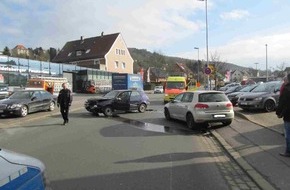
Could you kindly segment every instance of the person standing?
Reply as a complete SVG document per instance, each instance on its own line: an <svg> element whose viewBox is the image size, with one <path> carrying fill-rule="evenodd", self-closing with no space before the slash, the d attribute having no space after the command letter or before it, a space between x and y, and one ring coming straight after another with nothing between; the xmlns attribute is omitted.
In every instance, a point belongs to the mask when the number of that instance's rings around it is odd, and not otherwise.
<svg viewBox="0 0 290 190"><path fill-rule="evenodd" d="M71 92L67 87L67 83L63 83L62 86L62 88L64 89L60 90L57 100L57 106L60 107L60 111L62 115L63 121L64 119L63 125L66 125L69 121L68 117L69 109L70 105L71 107L72 100L72 96Z"/></svg>
<svg viewBox="0 0 290 190"><path fill-rule="evenodd" d="M290 157L290 83L288 82L284 85L282 92L282 94L280 91L280 94L278 106L276 110L276 114L278 117L279 118L283 118L284 124L285 135L286 145L286 149L284 153L280 153L281 156ZM287 81L289 81L290 81L290 74L288 74L287 77Z"/></svg>

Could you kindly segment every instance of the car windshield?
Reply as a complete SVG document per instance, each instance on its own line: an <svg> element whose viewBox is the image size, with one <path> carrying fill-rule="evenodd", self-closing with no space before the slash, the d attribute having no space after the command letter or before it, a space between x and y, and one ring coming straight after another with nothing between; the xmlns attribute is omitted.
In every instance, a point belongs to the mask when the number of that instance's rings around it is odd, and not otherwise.
<svg viewBox="0 0 290 190"><path fill-rule="evenodd" d="M185 88L184 82L167 82L166 87L166 88L171 89L181 89Z"/></svg>
<svg viewBox="0 0 290 190"><path fill-rule="evenodd" d="M210 93L205 93L199 94L199 102L221 102L228 101L228 99L225 94L221 93L217 93L214 92Z"/></svg>
<svg viewBox="0 0 290 190"><path fill-rule="evenodd" d="M105 98L110 98L108 99L115 98L119 93L119 91L112 91L108 92L106 95L102 96Z"/></svg>
<svg viewBox="0 0 290 190"><path fill-rule="evenodd" d="M8 91L8 87L3 85L0 85L0 91Z"/></svg>
<svg viewBox="0 0 290 190"><path fill-rule="evenodd" d="M164 87L160 86L156 86L155 89L162 89Z"/></svg>
<svg viewBox="0 0 290 190"><path fill-rule="evenodd" d="M277 87L277 83L263 83L259 85L254 89L253 88L252 92L270 92L274 90L275 88L276 85Z"/></svg>
<svg viewBox="0 0 290 190"><path fill-rule="evenodd" d="M250 91L258 85L250 85L248 86L247 86L241 89L240 92L249 92Z"/></svg>
<svg viewBox="0 0 290 190"><path fill-rule="evenodd" d="M34 92L28 91L24 92L18 91L20 92L15 92L8 98L11 99L27 99L31 98L31 97L33 93Z"/></svg>

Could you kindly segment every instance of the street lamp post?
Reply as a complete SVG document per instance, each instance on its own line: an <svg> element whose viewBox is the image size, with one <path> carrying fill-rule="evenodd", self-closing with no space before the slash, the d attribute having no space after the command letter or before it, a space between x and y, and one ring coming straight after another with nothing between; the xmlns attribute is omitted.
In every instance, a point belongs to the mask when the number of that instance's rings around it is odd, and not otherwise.
<svg viewBox="0 0 290 190"><path fill-rule="evenodd" d="M197 67L197 82L199 82L199 47L194 47L194 49L196 49L198 53Z"/></svg>
<svg viewBox="0 0 290 190"><path fill-rule="evenodd" d="M257 66L259 63L253 63L256 64L256 77L258 77L258 73Z"/></svg>
<svg viewBox="0 0 290 190"><path fill-rule="evenodd" d="M267 47L269 45L265 44L266 50L266 81L268 81L268 53L267 50L268 52Z"/></svg>
<svg viewBox="0 0 290 190"><path fill-rule="evenodd" d="M208 15L207 11L208 13L207 8L208 10L207 5L207 0L198 0L201 1L205 1L205 5L206 21L206 59L207 57L206 63L207 61L207 66L209 66L209 57L208 50L209 52L208 48L209 50L208 45ZM209 74L208 77L208 85L211 91L211 82L209 80Z"/></svg>

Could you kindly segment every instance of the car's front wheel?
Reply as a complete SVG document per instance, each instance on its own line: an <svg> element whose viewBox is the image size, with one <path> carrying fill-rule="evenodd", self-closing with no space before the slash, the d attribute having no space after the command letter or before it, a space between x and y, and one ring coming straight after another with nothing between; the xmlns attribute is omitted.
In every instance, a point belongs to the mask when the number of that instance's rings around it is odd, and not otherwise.
<svg viewBox="0 0 290 190"><path fill-rule="evenodd" d="M92 111L91 111L94 116L99 116L99 115L98 111L94 111L96 110Z"/></svg>
<svg viewBox="0 0 290 190"><path fill-rule="evenodd" d="M20 116L23 117L27 116L28 112L28 107L24 105L24 106L21 107L20 112Z"/></svg>
<svg viewBox="0 0 290 190"><path fill-rule="evenodd" d="M264 103L264 107L267 112L270 112L275 110L275 102L272 100L268 100Z"/></svg>
<svg viewBox="0 0 290 190"><path fill-rule="evenodd" d="M196 123L195 122L192 114L190 113L189 112L186 116L186 119L187 127L192 129L192 128L196 127Z"/></svg>
<svg viewBox="0 0 290 190"><path fill-rule="evenodd" d="M164 113L165 117L167 120L171 120L171 118L169 110L166 108L165 107Z"/></svg>
<svg viewBox="0 0 290 190"><path fill-rule="evenodd" d="M47 110L52 111L55 109L55 104L52 100L49 105L49 109Z"/></svg>
<svg viewBox="0 0 290 190"><path fill-rule="evenodd" d="M113 109L109 106L108 106L104 108L103 112L105 116L109 117L113 116Z"/></svg>
<svg viewBox="0 0 290 190"><path fill-rule="evenodd" d="M144 113L145 112L147 107L146 104L143 103L139 105L138 110L140 113Z"/></svg>

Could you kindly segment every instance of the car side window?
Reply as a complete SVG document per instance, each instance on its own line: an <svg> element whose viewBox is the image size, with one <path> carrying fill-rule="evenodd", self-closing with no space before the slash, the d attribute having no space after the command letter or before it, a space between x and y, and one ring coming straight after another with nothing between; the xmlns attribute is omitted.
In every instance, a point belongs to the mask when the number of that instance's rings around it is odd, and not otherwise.
<svg viewBox="0 0 290 190"><path fill-rule="evenodd" d="M43 98L50 98L51 96L51 94L49 92L45 91L40 91L41 94Z"/></svg>
<svg viewBox="0 0 290 190"><path fill-rule="evenodd" d="M39 91L36 91L34 92L32 97L37 99L41 99L41 95Z"/></svg>
<svg viewBox="0 0 290 190"><path fill-rule="evenodd" d="M192 102L193 97L193 93L185 93L182 99L182 102Z"/></svg>
<svg viewBox="0 0 290 190"><path fill-rule="evenodd" d="M130 99L130 101L139 101L140 99L140 94L138 92L134 92L134 90L131 94Z"/></svg>
<svg viewBox="0 0 290 190"><path fill-rule="evenodd" d="M124 92L123 92L118 95L118 98L120 98L122 102L129 100L130 96L130 92L128 91Z"/></svg>
<svg viewBox="0 0 290 190"><path fill-rule="evenodd" d="M182 99L184 95L184 93L177 95L174 100L180 102L181 102Z"/></svg>

